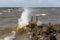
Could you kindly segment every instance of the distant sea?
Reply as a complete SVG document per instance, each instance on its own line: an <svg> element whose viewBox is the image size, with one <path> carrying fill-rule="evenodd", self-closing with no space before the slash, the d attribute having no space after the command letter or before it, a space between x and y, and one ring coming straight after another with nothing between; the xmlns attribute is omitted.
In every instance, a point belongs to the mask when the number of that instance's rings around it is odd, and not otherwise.
<svg viewBox="0 0 60 40"><path fill-rule="evenodd" d="M40 16L39 19L42 23L46 23L51 22L51 23L60 24L60 8L31 8L30 9L35 11L32 13L42 14L48 14L45 16ZM14 11L9 13L7 12L2 12L2 14L0 14L0 28L10 27L13 26L17 26L19 17L21 16L21 12L16 11L18 10L12 10ZM0 9L0 10L4 11L1 9ZM20 10L20 9L19 8L19 10ZM23 12L23 11L22 10L22 12ZM0 13L1 13L1 12L0 11Z"/></svg>

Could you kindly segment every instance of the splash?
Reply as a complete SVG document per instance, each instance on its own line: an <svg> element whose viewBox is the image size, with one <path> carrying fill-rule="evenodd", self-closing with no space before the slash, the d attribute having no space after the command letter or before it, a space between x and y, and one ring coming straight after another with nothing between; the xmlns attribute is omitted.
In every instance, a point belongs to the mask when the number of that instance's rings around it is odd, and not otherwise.
<svg viewBox="0 0 60 40"><path fill-rule="evenodd" d="M24 8L24 11L22 13L21 18L18 19L18 27L21 28L27 25L28 25L30 20L29 19L30 10L28 8Z"/></svg>
<svg viewBox="0 0 60 40"><path fill-rule="evenodd" d="M41 21L40 20L36 20L36 19L35 17L37 16L37 13L35 13L36 11L28 7L25 7L23 12L22 13L21 18L18 19L18 27L21 28L25 27L25 26L30 24L28 23L35 22L37 22L38 25L42 24L41 23ZM45 15L44 13L43 15ZM32 19L34 20L32 21ZM39 14L39 16L40 16L40 15ZM33 18L35 18L35 19L34 19Z"/></svg>

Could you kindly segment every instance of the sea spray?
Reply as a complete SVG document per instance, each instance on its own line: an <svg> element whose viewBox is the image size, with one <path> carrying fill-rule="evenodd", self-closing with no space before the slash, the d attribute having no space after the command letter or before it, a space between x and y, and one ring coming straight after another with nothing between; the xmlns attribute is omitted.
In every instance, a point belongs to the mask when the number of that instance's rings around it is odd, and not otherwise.
<svg viewBox="0 0 60 40"><path fill-rule="evenodd" d="M30 19L29 15L31 11L30 12L29 8L24 8L24 11L22 13L21 18L18 19L18 27L21 28L29 24Z"/></svg>
<svg viewBox="0 0 60 40"><path fill-rule="evenodd" d="M31 22L31 18L32 16L35 17L37 16L37 13L35 13L36 11L28 7L24 7L24 11L22 13L21 18L18 19L18 27L21 28L25 27L27 25ZM37 22L37 24L38 24L42 23L38 20L33 20L33 22Z"/></svg>

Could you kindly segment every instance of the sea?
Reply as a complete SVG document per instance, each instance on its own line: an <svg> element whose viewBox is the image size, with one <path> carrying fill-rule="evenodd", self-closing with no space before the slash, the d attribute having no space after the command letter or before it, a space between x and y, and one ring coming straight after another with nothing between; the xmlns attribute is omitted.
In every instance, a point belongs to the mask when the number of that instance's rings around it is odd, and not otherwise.
<svg viewBox="0 0 60 40"><path fill-rule="evenodd" d="M0 28L10 27L13 26L17 26L18 24L18 20L21 16L24 8L23 7L21 8L16 7L18 8L13 7L15 8L0 8ZM31 13L38 14L46 14L46 16L41 15L41 16L37 18L43 23L49 23L50 22L56 24L60 24L60 8L58 7L31 7L29 9L34 11ZM9 10L10 10L10 11L9 12Z"/></svg>
<svg viewBox="0 0 60 40"><path fill-rule="evenodd" d="M16 7L18 8L12 7L14 8L8 7L10 8L0 8L0 29L3 29L7 27L13 27L18 25L18 19L21 17L23 10L24 12L23 8L24 10L23 6L22 8ZM56 24L60 24L60 7L30 7L27 9L32 10L34 10L30 13L37 14L47 14L45 16L41 15L38 17L38 20L42 23L49 23L50 22ZM24 35L22 38L23 40ZM28 40L27 38L26 40ZM25 36L26 36L26 35L25 34Z"/></svg>

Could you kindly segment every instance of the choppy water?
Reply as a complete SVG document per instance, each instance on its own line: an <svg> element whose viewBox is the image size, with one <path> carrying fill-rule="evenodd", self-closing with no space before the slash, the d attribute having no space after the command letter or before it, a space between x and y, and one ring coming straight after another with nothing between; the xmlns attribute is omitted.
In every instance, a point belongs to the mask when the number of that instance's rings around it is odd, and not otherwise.
<svg viewBox="0 0 60 40"><path fill-rule="evenodd" d="M36 11L32 13L39 14L48 14L45 16L40 16L39 19L42 23L48 23L49 22L53 23L60 24L60 8L54 8L50 7L52 8L46 8L48 7L44 8L43 7L41 8L37 8L39 7L35 8L32 8L32 10Z"/></svg>
<svg viewBox="0 0 60 40"><path fill-rule="evenodd" d="M40 16L39 18L42 23L48 23L49 22L56 23L60 24L60 8L30 8L30 10L35 10L31 13L40 14L47 14L47 16ZM3 12L4 9L5 11L4 7L3 9L0 9L0 12L4 13L0 15L0 28L4 28L10 26L16 26L18 22L18 18L20 17L21 12L18 12L17 8L16 10L15 8L12 12L8 13L10 12ZM6 10L7 10L7 9L6 8ZM21 9L20 8L20 10L21 10Z"/></svg>
<svg viewBox="0 0 60 40"><path fill-rule="evenodd" d="M34 11L31 13L40 14L47 14L47 16L40 16L39 19L42 23L46 23L50 22L60 24L60 8L29 8ZM0 28L4 28L8 27L17 26L18 20L18 19L21 15L20 16L21 12L19 12L15 9L14 11L9 13L10 12L1 12L5 9L0 9L0 12L4 13L0 15ZM24 35L22 38L23 40ZM25 36L26 36L26 35L25 34ZM28 39L27 38L27 40L28 40Z"/></svg>

